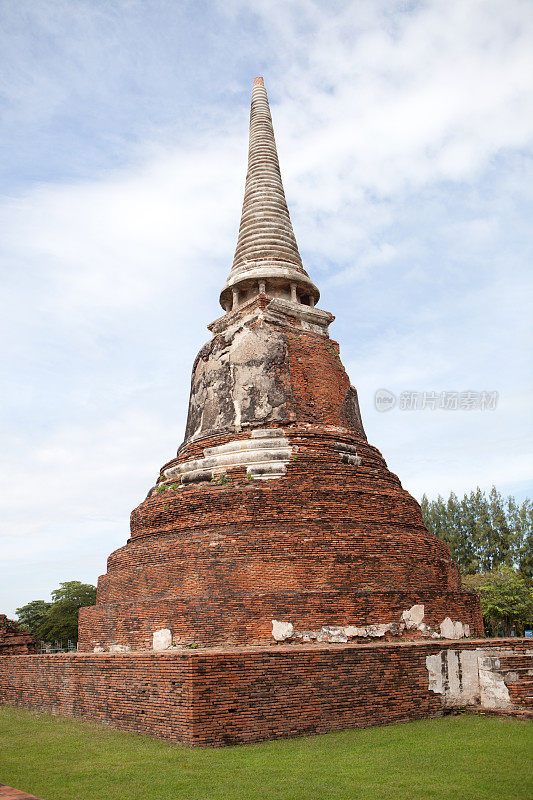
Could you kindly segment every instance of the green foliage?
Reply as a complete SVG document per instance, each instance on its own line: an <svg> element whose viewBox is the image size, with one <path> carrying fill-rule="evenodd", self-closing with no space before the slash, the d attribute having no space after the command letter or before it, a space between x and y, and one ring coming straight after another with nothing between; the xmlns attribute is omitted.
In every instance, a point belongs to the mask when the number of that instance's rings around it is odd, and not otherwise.
<svg viewBox="0 0 533 800"><path fill-rule="evenodd" d="M19 619L32 633L36 638L46 641L65 640L70 639L77 642L78 634L78 612L81 607L94 605L96 601L96 587L76 581L62 582L59 588L52 592L52 602L33 601L16 610Z"/></svg>
<svg viewBox="0 0 533 800"><path fill-rule="evenodd" d="M533 622L533 589L526 580L509 567L503 566L499 569L484 574L465 576L462 581L465 587L476 591L479 595L485 626L492 634L497 634L502 626L504 635L509 636L514 625L516 634L523 633L524 628Z"/></svg>
<svg viewBox="0 0 533 800"><path fill-rule="evenodd" d="M194 748L114 729L108 725L9 707L0 707L0 746L2 754L2 781L39 797L61 800L145 800L229 800L382 800L387 797L396 800L443 800L456 796L463 800L516 800L533 796L531 757L533 726L518 720L483 716L461 715L312 736L304 736L236 747Z"/></svg>
<svg viewBox="0 0 533 800"><path fill-rule="evenodd" d="M342 363L340 357L340 355L336 348L331 344L327 344L326 346L329 351L339 363Z"/></svg>
<svg viewBox="0 0 533 800"><path fill-rule="evenodd" d="M170 484L164 483L157 485L156 489L157 493L161 494L172 490L175 491L182 488L181 480Z"/></svg>
<svg viewBox="0 0 533 800"><path fill-rule="evenodd" d="M34 636L38 638L38 632L45 620L51 607L52 603L39 600L34 600L20 608L16 609L18 620L21 626L31 632Z"/></svg>
<svg viewBox="0 0 533 800"><path fill-rule="evenodd" d="M421 506L426 527L449 546L452 556L463 574L483 573L498 569L503 566L515 567L524 578L531 578L533 573L533 502L527 498L520 506L512 496L504 499L494 486L488 496L478 488L460 499L452 492L446 502L440 495L432 502L424 495Z"/></svg>

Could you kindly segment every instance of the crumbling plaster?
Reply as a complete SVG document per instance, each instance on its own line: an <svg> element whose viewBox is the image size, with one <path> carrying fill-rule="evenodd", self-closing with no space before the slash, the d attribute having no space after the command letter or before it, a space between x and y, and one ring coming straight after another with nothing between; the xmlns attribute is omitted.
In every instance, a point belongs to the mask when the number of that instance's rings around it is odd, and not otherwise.
<svg viewBox="0 0 533 800"><path fill-rule="evenodd" d="M426 661L429 677L429 690L442 696L444 707L460 707L472 705L478 705L486 709L509 709L512 704L506 681L511 683L516 677L512 670L505 673L501 668L501 656L511 654L513 650L490 650L479 648L475 650L443 650L438 654L427 656Z"/></svg>
<svg viewBox="0 0 533 800"><path fill-rule="evenodd" d="M272 620L272 637L279 642L296 639L306 642L316 641L320 642L347 643L350 639L369 638L381 638L388 634L395 637L402 636L409 639L415 631L419 636L435 639L458 639L470 636L470 626L459 621L454 622L447 616L439 626L440 632L424 622L425 609L423 604L417 604L408 609L403 611L399 620L390 622L358 626L354 625L340 626L324 626L317 630L299 630L293 623L276 620Z"/></svg>
<svg viewBox="0 0 533 800"><path fill-rule="evenodd" d="M290 408L288 349L285 335L269 326L252 328L244 327L217 335L202 348L196 360L193 370L189 411L185 440L196 439L211 433L240 431L245 425L286 422L291 419Z"/></svg>

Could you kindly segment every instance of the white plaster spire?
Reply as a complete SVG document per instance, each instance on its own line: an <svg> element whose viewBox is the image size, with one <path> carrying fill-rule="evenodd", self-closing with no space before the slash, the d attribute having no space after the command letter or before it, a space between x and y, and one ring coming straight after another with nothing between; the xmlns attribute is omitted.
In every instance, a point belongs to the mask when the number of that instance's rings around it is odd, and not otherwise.
<svg viewBox="0 0 533 800"><path fill-rule="evenodd" d="M233 305L229 299L233 290L233 298L240 290L242 295L251 291L252 281L257 282L264 288L266 280L272 286L282 283L293 283L293 295L309 297L311 305L319 298L318 289L313 285L303 267L290 218L282 182L271 116L266 91L262 76L254 79L251 104L248 167L238 240L232 268L228 280L221 295L221 302L225 309Z"/></svg>
<svg viewBox="0 0 533 800"><path fill-rule="evenodd" d="M297 269L304 270L292 226L283 187L272 122L266 90L264 86L263 78L259 77L254 80L251 105L248 164L243 205L238 239L232 271L244 267L254 261L267 259L287 262Z"/></svg>

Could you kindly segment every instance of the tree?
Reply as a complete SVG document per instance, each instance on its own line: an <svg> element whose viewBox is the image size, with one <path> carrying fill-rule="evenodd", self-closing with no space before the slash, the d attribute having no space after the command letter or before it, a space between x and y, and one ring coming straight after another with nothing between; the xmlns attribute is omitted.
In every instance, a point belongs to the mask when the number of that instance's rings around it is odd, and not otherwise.
<svg viewBox="0 0 533 800"><path fill-rule="evenodd" d="M475 591L479 594L482 612L486 627L497 633L499 626L503 625L505 635L509 636L514 625L516 632L520 632L533 621L533 590L524 578L508 566L503 566L499 569L482 574L463 577L465 587Z"/></svg>
<svg viewBox="0 0 533 800"><path fill-rule="evenodd" d="M36 638L40 638L39 630L46 618L52 603L40 600L36 600L16 609L18 620L21 626L31 632Z"/></svg>
<svg viewBox="0 0 533 800"><path fill-rule="evenodd" d="M516 502L513 497L509 497L507 503L507 514L514 531L514 561L518 564L520 573L527 578L533 578L533 502L528 499L520 506Z"/></svg>
<svg viewBox="0 0 533 800"><path fill-rule="evenodd" d="M494 486L487 497L479 488L460 499L452 492L446 502L441 496L431 501L424 495L421 505L425 523L428 529L447 544L455 561L463 574L485 573L506 566L517 568L523 577L531 578L533 574L533 502L527 498L520 506L512 496L504 499Z"/></svg>
<svg viewBox="0 0 533 800"><path fill-rule="evenodd" d="M78 630L78 612L81 607L94 605L96 601L96 587L76 581L62 582L59 588L51 592L52 602L34 601L17 610L17 614L22 623L24 617L31 619L34 628L29 628L36 637L46 641L63 640L70 639L77 642ZM40 611L42 615L38 621Z"/></svg>

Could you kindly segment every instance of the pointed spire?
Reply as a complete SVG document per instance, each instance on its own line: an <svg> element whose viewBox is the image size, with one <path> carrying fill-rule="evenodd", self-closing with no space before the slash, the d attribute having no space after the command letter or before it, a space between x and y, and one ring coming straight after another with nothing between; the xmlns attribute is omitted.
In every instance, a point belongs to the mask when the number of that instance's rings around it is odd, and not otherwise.
<svg viewBox="0 0 533 800"><path fill-rule="evenodd" d="M319 298L319 292L312 283L303 267L290 218L282 182L271 116L266 92L262 76L254 79L251 104L248 167L238 240L231 272L221 295L221 303L226 310L235 305L228 300L231 294L230 288L235 291L250 292L252 279L264 286L263 278L274 285L283 280L298 284L301 296L309 296L311 305ZM296 291L293 287L293 297Z"/></svg>
<svg viewBox="0 0 533 800"><path fill-rule="evenodd" d="M292 226L283 187L272 122L266 91L262 77L254 79L251 104L248 167L238 240L232 269L237 269L259 259L279 260L289 263L298 269L304 270Z"/></svg>

